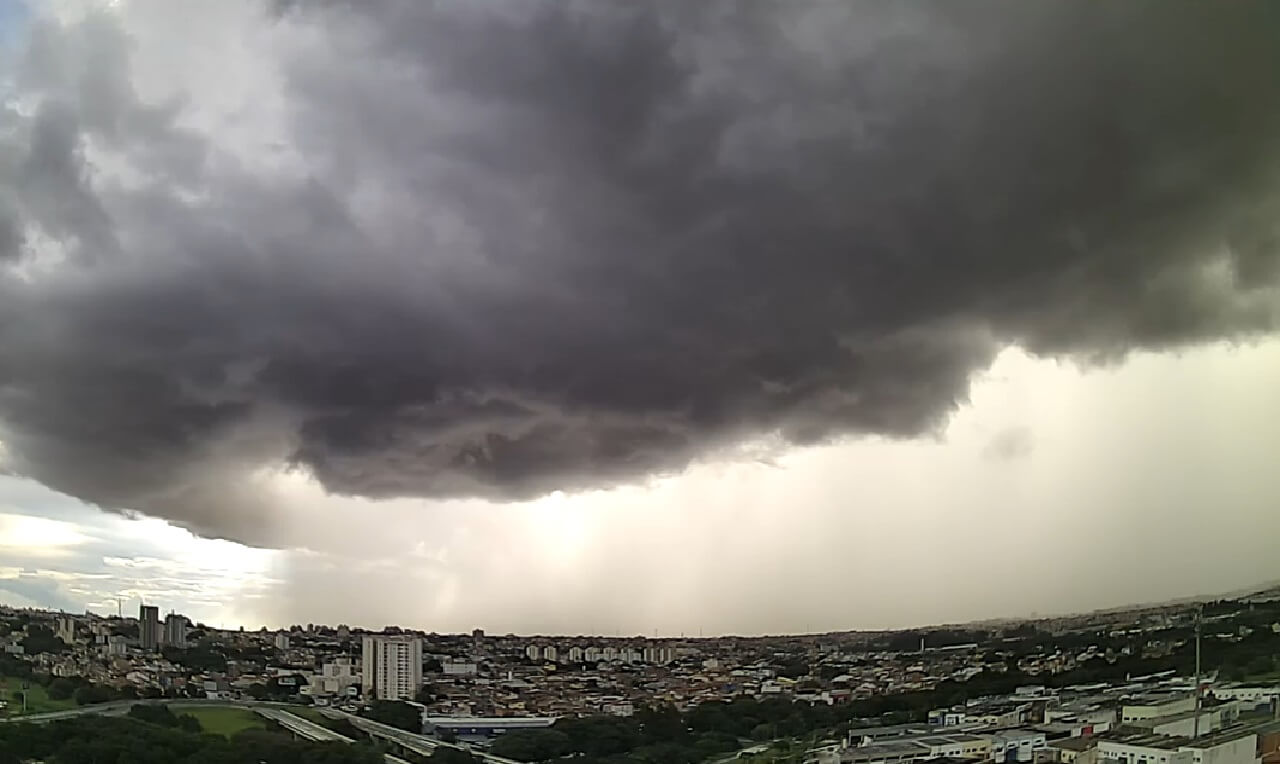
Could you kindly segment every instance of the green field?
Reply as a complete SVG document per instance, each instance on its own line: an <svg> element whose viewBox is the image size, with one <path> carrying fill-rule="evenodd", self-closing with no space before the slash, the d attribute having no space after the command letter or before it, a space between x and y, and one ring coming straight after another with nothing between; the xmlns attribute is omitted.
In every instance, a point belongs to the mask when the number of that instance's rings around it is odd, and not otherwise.
<svg viewBox="0 0 1280 764"><path fill-rule="evenodd" d="M175 713L192 715L199 721L203 730L208 733L229 737L239 731L247 729L265 729L264 720L254 712L244 709L220 707L175 707Z"/></svg>
<svg viewBox="0 0 1280 764"><path fill-rule="evenodd" d="M27 697L27 714L40 713L64 710L76 707L73 699L53 700L49 698L44 687L30 681L31 687L26 689ZM20 696L15 695L15 691L19 691L23 680L15 677L0 677L0 698L8 702L7 708L2 713L13 716L22 714L23 703Z"/></svg>

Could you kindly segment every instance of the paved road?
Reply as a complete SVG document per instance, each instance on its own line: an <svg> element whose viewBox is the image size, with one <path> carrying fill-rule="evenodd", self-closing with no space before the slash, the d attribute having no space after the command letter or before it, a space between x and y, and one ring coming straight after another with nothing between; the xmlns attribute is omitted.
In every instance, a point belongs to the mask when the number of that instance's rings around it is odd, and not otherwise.
<svg viewBox="0 0 1280 764"><path fill-rule="evenodd" d="M254 708L255 713L263 717L277 722L286 729L309 740L321 742L337 742L354 743L352 739L318 724L283 710L275 708Z"/></svg>
<svg viewBox="0 0 1280 764"><path fill-rule="evenodd" d="M355 742L350 738L311 721L279 708L268 708L258 707L253 710L265 718L276 721L284 728L308 740L319 742L342 742L350 744ZM405 760L389 754L384 754L386 764L411 764Z"/></svg>
<svg viewBox="0 0 1280 764"><path fill-rule="evenodd" d="M182 707L224 707L251 708L270 707L288 709L298 705L272 701L233 700L189 699L148 699L144 700L118 701L83 706L61 711L0 718L0 723L11 721L20 721L40 723L88 714L95 714L111 716L125 714L134 706L140 704L155 704Z"/></svg>
<svg viewBox="0 0 1280 764"><path fill-rule="evenodd" d="M424 735L417 734L386 725L369 719L334 710L327 710L325 715L345 717L358 728L372 735L393 741L416 753L429 757L437 747L446 747L467 752L491 764L521 764L513 760L499 757L465 745L444 742Z"/></svg>

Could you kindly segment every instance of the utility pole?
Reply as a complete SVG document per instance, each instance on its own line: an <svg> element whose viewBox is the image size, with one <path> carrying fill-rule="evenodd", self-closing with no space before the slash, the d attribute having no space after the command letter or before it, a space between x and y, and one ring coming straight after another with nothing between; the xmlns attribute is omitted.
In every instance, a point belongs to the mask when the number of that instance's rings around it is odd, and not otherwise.
<svg viewBox="0 0 1280 764"><path fill-rule="evenodd" d="M1201 704L1201 641L1202 605L1197 607L1194 623L1195 629L1195 654L1194 693L1193 729L1192 739L1198 739Z"/></svg>

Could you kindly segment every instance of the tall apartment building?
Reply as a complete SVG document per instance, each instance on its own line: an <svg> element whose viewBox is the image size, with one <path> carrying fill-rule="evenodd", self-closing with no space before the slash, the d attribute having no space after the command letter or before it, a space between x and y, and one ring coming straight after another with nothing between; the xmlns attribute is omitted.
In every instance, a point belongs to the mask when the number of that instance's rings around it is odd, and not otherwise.
<svg viewBox="0 0 1280 764"><path fill-rule="evenodd" d="M644 662L655 664L668 664L674 661L674 651L671 647L654 646L654 647L644 647L642 654Z"/></svg>
<svg viewBox="0 0 1280 764"><path fill-rule="evenodd" d="M139 612L139 629L140 645L144 651L155 651L158 646L161 635L161 631L158 606L141 605Z"/></svg>
<svg viewBox="0 0 1280 764"><path fill-rule="evenodd" d="M70 645L74 643L76 639L77 623L73 617L65 615L60 615L57 619L57 623L56 636L61 639L64 643Z"/></svg>
<svg viewBox="0 0 1280 764"><path fill-rule="evenodd" d="M184 649L187 647L187 621L186 617L175 613L171 613L165 617L163 632L163 645Z"/></svg>
<svg viewBox="0 0 1280 764"><path fill-rule="evenodd" d="M422 685L422 641L416 637L366 635L363 640L363 655L361 679L362 691L365 696L385 700L412 700Z"/></svg>

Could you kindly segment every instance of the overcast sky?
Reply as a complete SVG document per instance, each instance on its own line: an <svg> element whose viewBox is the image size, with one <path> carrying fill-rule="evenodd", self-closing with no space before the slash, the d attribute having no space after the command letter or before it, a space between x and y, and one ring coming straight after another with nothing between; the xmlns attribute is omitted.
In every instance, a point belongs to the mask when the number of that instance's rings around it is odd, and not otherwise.
<svg viewBox="0 0 1280 764"><path fill-rule="evenodd" d="M1280 537L1280 184L1280 17L1269 3L1004 3L686 2L233 0L0 3L0 602L108 612L145 600L215 624L394 623L440 631L705 634L874 628L1086 609L1236 589L1280 578L1273 540Z"/></svg>

